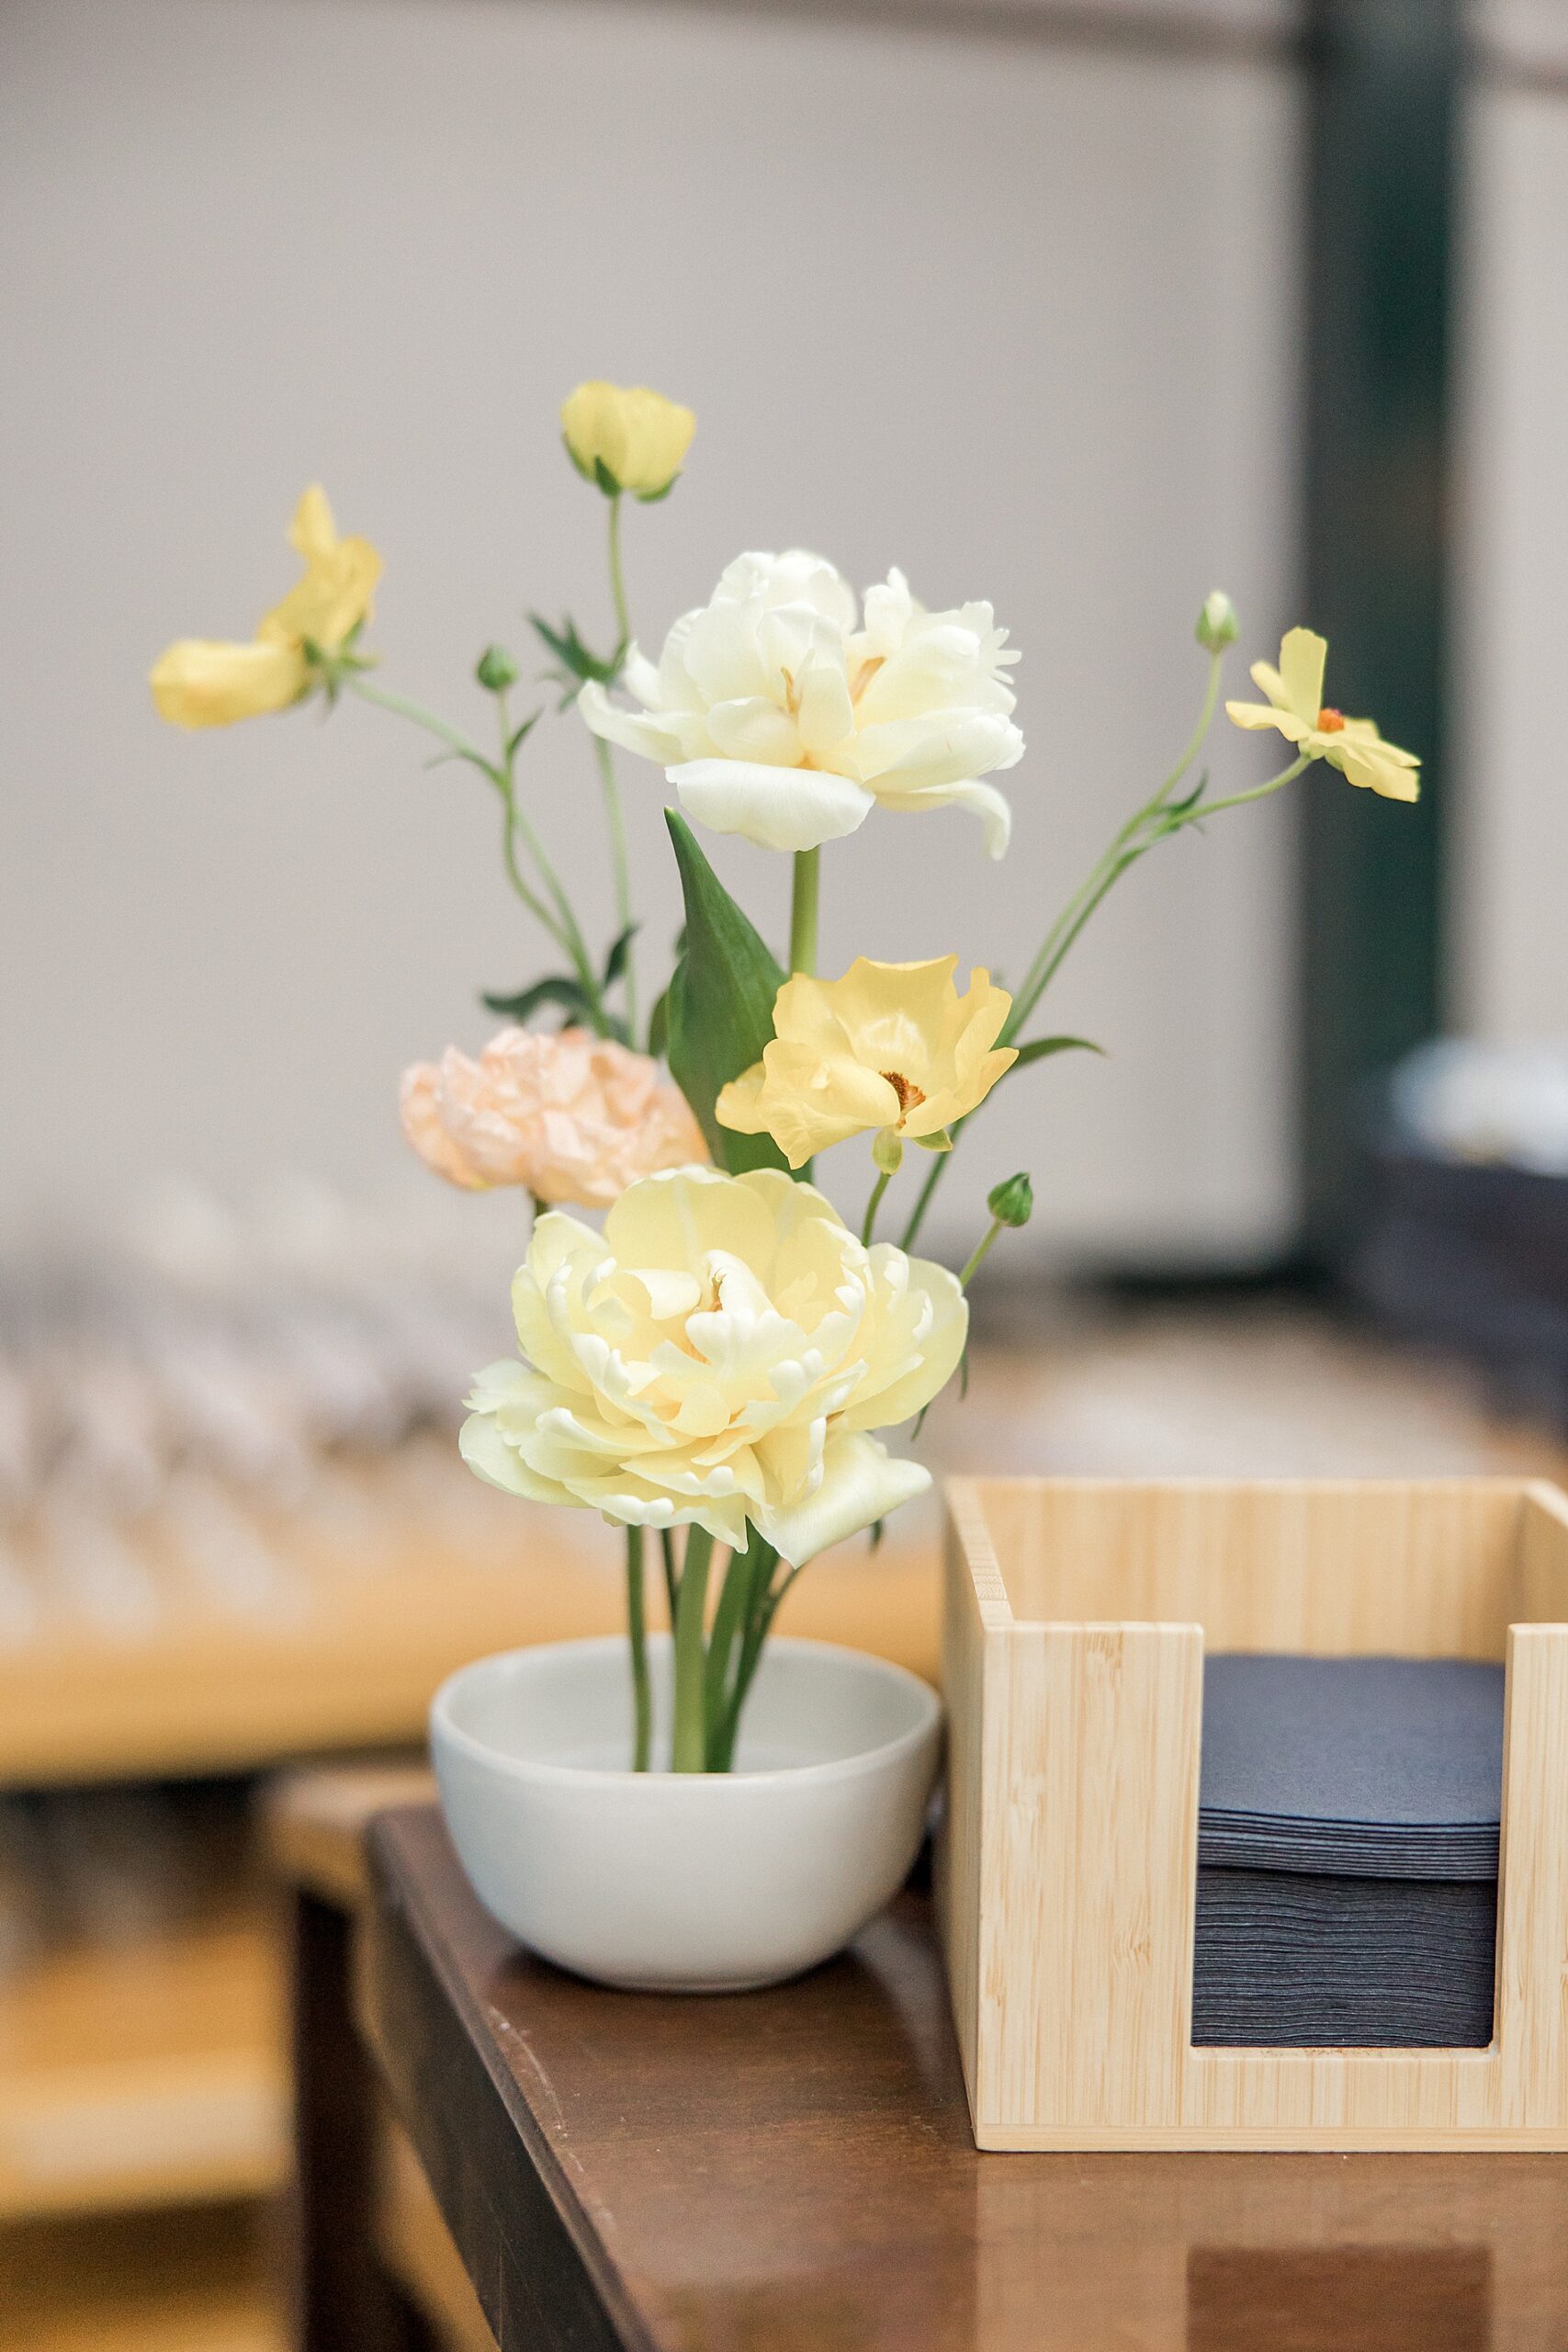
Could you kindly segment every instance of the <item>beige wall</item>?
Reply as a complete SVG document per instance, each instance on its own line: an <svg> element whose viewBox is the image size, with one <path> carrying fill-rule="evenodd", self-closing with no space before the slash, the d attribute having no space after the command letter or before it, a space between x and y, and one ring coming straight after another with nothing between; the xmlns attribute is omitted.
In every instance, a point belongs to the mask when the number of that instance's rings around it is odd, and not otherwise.
<svg viewBox="0 0 1568 2352"><path fill-rule="evenodd" d="M1477 94L1472 120L1462 524L1461 829L1453 889L1461 1022L1480 1035L1506 1039L1568 1034L1568 738L1562 720L1568 599L1568 16L1552 4L1484 7L1481 20L1505 74ZM1538 70L1559 77L1556 93L1528 86Z"/></svg>
<svg viewBox="0 0 1568 2352"><path fill-rule="evenodd" d="M540 955L501 886L485 788L367 711L304 715L191 740L161 729L147 708L144 668L171 634L243 634L290 575L280 535L299 489L315 475L388 561L376 632L389 680L479 723L467 666L532 603L604 628L598 508L555 447L553 405L581 374L648 379L693 402L701 420L688 479L667 506L629 519L633 607L652 639L741 546L818 545L861 583L900 562L928 602L989 594L1022 648L1015 848L996 869L962 816L874 820L827 862L825 959L962 951L1019 974L1052 907L1186 733L1201 672L1188 632L1201 594L1224 582L1263 650L1284 616L1292 563L1295 124L1282 73L770 15L493 0L12 0L0 19L0 222L5 279L0 988L6 1033L0 1216L14 1234L40 1211L96 1220L164 1169L241 1188L282 1167L364 1189L413 1182L391 1116L402 1061L486 1030L473 988L522 981ZM1104 1039L1113 1058L1021 1080L951 1190L950 1241L965 1239L984 1182L1027 1163L1043 1205L1034 1243L1155 1255L1268 1247L1288 1216L1286 815L1267 811L1168 847L1087 942L1051 1018ZM592 915L606 923L591 764L574 721L560 722L530 757L544 824L585 871ZM675 907L654 770L626 774L650 949L669 938ZM783 863L726 842L718 863L775 933L783 927ZM1255 747L1230 740L1224 774L1261 774Z"/></svg>

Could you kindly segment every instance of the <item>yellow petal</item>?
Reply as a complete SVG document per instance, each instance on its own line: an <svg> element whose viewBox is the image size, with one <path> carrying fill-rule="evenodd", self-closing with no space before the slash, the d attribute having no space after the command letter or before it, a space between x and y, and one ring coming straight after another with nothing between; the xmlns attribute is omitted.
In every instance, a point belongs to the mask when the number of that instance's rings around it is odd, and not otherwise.
<svg viewBox="0 0 1568 2352"><path fill-rule="evenodd" d="M189 729L220 726L283 709L299 698L308 684L307 665L297 646L280 642L243 644L181 639L168 648L152 670L150 683L155 706L164 720Z"/></svg>
<svg viewBox="0 0 1568 2352"><path fill-rule="evenodd" d="M1314 725L1323 704L1323 685L1327 647L1326 639L1300 626L1287 632L1281 642L1280 669L1287 709L1309 726Z"/></svg>
<svg viewBox="0 0 1568 2352"><path fill-rule="evenodd" d="M1415 756L1375 737L1350 734L1349 729L1314 738L1314 744L1322 744L1322 755L1355 786L1372 790L1380 796L1412 804L1419 799L1419 763Z"/></svg>
<svg viewBox="0 0 1568 2352"><path fill-rule="evenodd" d="M1247 729L1275 729L1290 741L1298 741L1308 729L1305 723L1282 708L1269 705L1249 704L1228 699L1225 705L1226 716L1237 726Z"/></svg>
<svg viewBox="0 0 1568 2352"><path fill-rule="evenodd" d="M328 557L338 545L338 536L331 506L321 485L313 484L305 491L299 503L288 534L290 544L308 563Z"/></svg>

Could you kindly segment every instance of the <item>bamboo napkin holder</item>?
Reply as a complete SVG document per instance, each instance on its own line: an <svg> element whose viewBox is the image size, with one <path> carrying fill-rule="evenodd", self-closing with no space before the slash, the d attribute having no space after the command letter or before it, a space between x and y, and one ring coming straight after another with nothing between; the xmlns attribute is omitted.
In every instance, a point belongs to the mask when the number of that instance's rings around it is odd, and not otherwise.
<svg viewBox="0 0 1568 2352"><path fill-rule="evenodd" d="M976 2143L984 2149L1568 2149L1568 1498L1550 1484L1512 1479L1263 1483L999 1479L949 1482L944 1639L950 1781L937 1883L951 1993ZM1220 1650L1461 1657L1506 1664L1505 1752L1495 2030L1486 2049L1195 2049L1190 2041L1204 1646Z"/></svg>

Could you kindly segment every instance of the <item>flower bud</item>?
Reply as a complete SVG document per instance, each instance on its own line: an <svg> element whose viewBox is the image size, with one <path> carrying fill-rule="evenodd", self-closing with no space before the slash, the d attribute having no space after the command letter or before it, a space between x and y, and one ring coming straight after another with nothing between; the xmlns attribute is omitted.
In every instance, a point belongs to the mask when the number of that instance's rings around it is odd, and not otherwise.
<svg viewBox="0 0 1568 2352"><path fill-rule="evenodd" d="M1233 603L1224 592L1215 590L1207 596L1200 612L1195 631L1198 644L1212 654L1217 654L1235 641L1239 631L1238 618Z"/></svg>
<svg viewBox="0 0 1568 2352"><path fill-rule="evenodd" d="M479 684L489 692L503 692L516 683L520 675L518 664L505 648L495 643L486 648L476 664L475 675Z"/></svg>
<svg viewBox="0 0 1568 2352"><path fill-rule="evenodd" d="M644 387L622 388L601 380L580 384L562 405L560 415L567 452L580 473L612 497L626 490L645 502L662 497L673 484L692 437L695 420L691 411Z"/></svg>
<svg viewBox="0 0 1568 2352"><path fill-rule="evenodd" d="M993 1218L1002 1225L1015 1228L1022 1227L1030 1221L1033 1205L1032 1184L1028 1173L1020 1172L998 1184L987 1195L987 1208Z"/></svg>

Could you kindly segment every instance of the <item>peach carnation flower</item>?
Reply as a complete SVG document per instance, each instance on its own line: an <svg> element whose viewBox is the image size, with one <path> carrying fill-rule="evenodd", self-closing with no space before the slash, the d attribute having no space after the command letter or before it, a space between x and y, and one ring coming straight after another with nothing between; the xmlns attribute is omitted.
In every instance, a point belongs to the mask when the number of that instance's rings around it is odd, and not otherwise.
<svg viewBox="0 0 1568 2352"><path fill-rule="evenodd" d="M404 1134L426 1164L454 1183L471 1189L525 1185L547 1204L607 1207L637 1178L709 1159L708 1149L684 1098L650 1058L577 1027L548 1035L513 1026L499 1032L476 1060L449 1046L438 1064L417 1064L404 1072L399 1105Z"/></svg>

